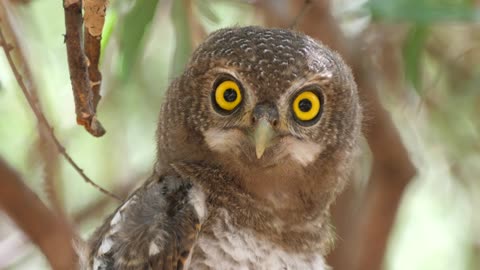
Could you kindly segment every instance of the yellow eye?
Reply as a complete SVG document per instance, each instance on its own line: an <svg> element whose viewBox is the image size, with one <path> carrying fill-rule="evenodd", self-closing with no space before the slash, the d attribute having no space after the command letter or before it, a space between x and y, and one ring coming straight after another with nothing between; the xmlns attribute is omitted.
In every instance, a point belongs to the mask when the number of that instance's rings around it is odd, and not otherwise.
<svg viewBox="0 0 480 270"><path fill-rule="evenodd" d="M293 111L296 118L302 121L309 121L315 118L319 114L321 105L319 98L314 92L309 91L305 91L300 94L294 99L293 104Z"/></svg>
<svg viewBox="0 0 480 270"><path fill-rule="evenodd" d="M231 80L226 80L221 83L216 87L214 95L215 102L220 109L227 111L231 111L235 109L240 103L242 99L241 91L237 83Z"/></svg>

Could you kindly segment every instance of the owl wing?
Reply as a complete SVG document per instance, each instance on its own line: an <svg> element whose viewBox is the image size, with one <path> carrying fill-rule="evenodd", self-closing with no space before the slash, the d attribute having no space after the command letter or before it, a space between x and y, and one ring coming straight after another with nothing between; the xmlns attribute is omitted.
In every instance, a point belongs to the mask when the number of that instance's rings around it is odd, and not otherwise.
<svg viewBox="0 0 480 270"><path fill-rule="evenodd" d="M205 215L204 200L198 200L204 194L190 182L183 180L180 176L162 176L159 181L153 181L136 190L107 220L104 225L97 230L90 242L88 269L101 270L117 269L122 270L147 269L158 270L183 269L186 263L200 228L200 219Z"/></svg>

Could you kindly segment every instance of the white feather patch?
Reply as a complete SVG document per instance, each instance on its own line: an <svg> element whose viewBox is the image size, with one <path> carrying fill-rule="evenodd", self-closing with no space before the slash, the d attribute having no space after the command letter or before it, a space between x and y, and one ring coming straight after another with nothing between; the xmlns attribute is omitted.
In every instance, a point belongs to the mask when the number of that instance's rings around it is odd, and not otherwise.
<svg viewBox="0 0 480 270"><path fill-rule="evenodd" d="M312 163L316 159L323 149L322 145L314 142L301 140L291 136L288 136L283 139L283 145L287 151L286 151L293 160L305 167ZM223 130L213 128L207 130L204 134L207 145L214 151L222 153L240 150L240 144L241 140L240 136L243 136L240 131L235 129Z"/></svg>
<svg viewBox="0 0 480 270"><path fill-rule="evenodd" d="M102 242L98 250L97 255L101 255L106 253L109 252L113 245L113 242L111 238L110 237L106 237Z"/></svg>
<svg viewBox="0 0 480 270"><path fill-rule="evenodd" d="M154 256L160 252L160 251L159 247L155 244L156 243L152 241L149 246L149 256Z"/></svg>
<svg viewBox="0 0 480 270"><path fill-rule="evenodd" d="M202 190L198 187L197 186L193 186L189 194L189 201L190 203L194 208L197 214L200 221L201 223L204 220L208 213L206 212L208 212L206 204L206 196Z"/></svg>
<svg viewBox="0 0 480 270"><path fill-rule="evenodd" d="M284 141L286 145L287 150L289 153L292 159L296 161L305 167L311 163L316 159L323 149L323 148L320 144L308 141L304 141L291 137L287 137Z"/></svg>
<svg viewBox="0 0 480 270"><path fill-rule="evenodd" d="M191 262L190 268L195 269L201 266L207 265L213 269L235 270L240 269L252 269L252 265L256 269L260 270L281 269L323 270L327 270L331 269L326 265L324 258L319 254L312 254L306 255L287 252L276 245L266 240L258 238L256 234L249 230L236 227L230 222L229 214L225 211L221 211L221 216L226 222L225 227L219 223L214 227L213 232L217 239L206 236L200 236L197 243L198 247L206 254L207 257Z"/></svg>
<svg viewBox="0 0 480 270"><path fill-rule="evenodd" d="M133 196L133 197L125 202L115 214L113 218L111 219L110 224L111 228L109 233L110 235L115 233L119 231L121 227L121 222L123 219L123 214L122 216L123 211L127 208L136 197L137 196Z"/></svg>
<svg viewBox="0 0 480 270"><path fill-rule="evenodd" d="M104 262L99 259L95 258L94 257L93 264L93 268L91 269L96 270L102 269L105 265Z"/></svg>
<svg viewBox="0 0 480 270"><path fill-rule="evenodd" d="M239 138L241 131L233 129L227 130L223 130L212 128L207 130L204 134L205 140L208 146L214 151L222 153L227 152L238 149L239 143L241 141Z"/></svg>
<svg viewBox="0 0 480 270"><path fill-rule="evenodd" d="M121 221L122 217L121 215L121 211L117 211L117 212L113 218L112 219L110 223L111 226L114 226Z"/></svg>

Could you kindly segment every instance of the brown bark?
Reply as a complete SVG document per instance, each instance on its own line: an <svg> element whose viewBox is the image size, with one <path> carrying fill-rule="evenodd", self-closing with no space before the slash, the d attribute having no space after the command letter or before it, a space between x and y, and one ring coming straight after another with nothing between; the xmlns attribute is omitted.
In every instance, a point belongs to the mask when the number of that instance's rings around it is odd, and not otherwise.
<svg viewBox="0 0 480 270"><path fill-rule="evenodd" d="M329 262L336 270L370 270L381 269L385 251L392 225L395 219L397 209L404 189L416 172L407 152L390 117L381 104L374 84L368 77L368 71L363 67L360 57L355 57L359 53L347 47L340 29L330 13L329 1L324 0L314 1L289 1L290 6L284 8L290 11L290 16L278 15L278 5L272 0L265 0L261 2L267 25L279 27L288 27L299 13L304 5L312 2L296 24L299 30L321 41L328 46L341 54L346 61L351 66L357 82L361 98L368 116L364 128L364 132L373 155L373 164L371 177L368 186L364 201L352 212L351 201L355 197L355 192L352 187L341 195L336 206L333 210L334 220L339 236L338 247L329 258Z"/></svg>
<svg viewBox="0 0 480 270"><path fill-rule="evenodd" d="M67 51L68 62L72 87L74 95L77 119L77 124L84 126L88 132L97 137L105 134L105 130L101 124L96 118L94 96L89 80L87 57L85 56L82 44L82 27L83 23L82 12L82 4L80 0L64 0L65 25L66 31L65 40Z"/></svg>
<svg viewBox="0 0 480 270"><path fill-rule="evenodd" d="M27 235L33 243L35 243L46 257L53 269L58 270L74 269L77 262L77 257L72 245L74 237L74 234L67 222L59 217L53 214L43 203L22 181L15 171L10 168L0 158L0 206Z"/></svg>
<svg viewBox="0 0 480 270"><path fill-rule="evenodd" d="M85 54L89 61L88 70L88 74L90 82L92 94L92 102L94 113L96 113L96 109L101 98L100 92L102 77L101 73L99 70L99 64L101 48L102 31L103 29L106 13L107 0L84 0L85 21L84 38Z"/></svg>

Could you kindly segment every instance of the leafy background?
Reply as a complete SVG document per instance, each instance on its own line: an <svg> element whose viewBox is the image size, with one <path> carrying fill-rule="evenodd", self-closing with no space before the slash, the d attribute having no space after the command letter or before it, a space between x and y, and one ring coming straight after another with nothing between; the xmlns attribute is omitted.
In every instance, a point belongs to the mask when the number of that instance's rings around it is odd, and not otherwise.
<svg viewBox="0 0 480 270"><path fill-rule="evenodd" d="M383 103L390 113L417 170L417 174L404 194L389 242L384 268L390 270L404 269L423 270L480 269L480 119L480 2L471 0L337 0L332 2L332 12L349 39L359 41L350 46L361 46ZM108 133L98 140L75 124L75 115L63 36L64 32L63 11L60 1L38 0L19 5L11 1L9 12L32 70L43 110L66 149L90 177L110 190L124 194L146 179L152 167L155 154L155 130L157 115L163 94L172 78L181 71L192 50L205 34L219 28L234 25L264 24L254 1L224 0L168 1L149 0L137 1L111 0L103 34L101 68L103 74L102 97L97 113ZM60 156L51 153L47 160L42 153L43 142L39 138L37 123L18 86L5 58L0 56L0 155L19 171L28 184L45 202L50 202L45 178L54 179L53 187L67 215L86 239L116 204L84 182L80 177ZM5 215L0 213L0 269L48 269L47 262L39 252ZM368 162L362 162L362 166L368 167Z"/></svg>

